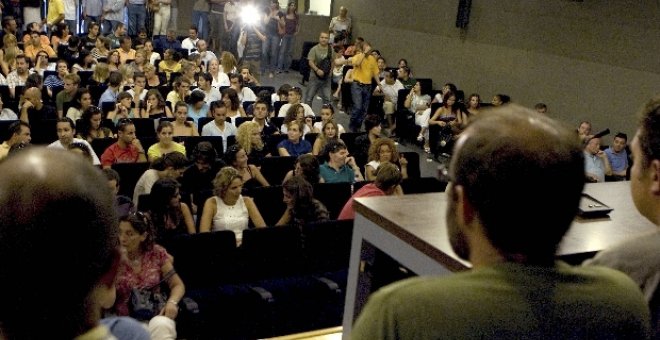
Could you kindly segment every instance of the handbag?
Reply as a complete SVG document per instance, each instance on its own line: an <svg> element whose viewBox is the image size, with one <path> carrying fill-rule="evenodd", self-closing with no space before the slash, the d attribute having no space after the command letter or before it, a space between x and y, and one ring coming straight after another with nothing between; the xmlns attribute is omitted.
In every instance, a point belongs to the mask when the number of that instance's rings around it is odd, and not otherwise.
<svg viewBox="0 0 660 340"><path fill-rule="evenodd" d="M326 58L323 59L319 62L318 67L320 69L324 72L324 76L320 77L315 73L318 79L324 80L328 78L330 76L332 69L332 51L330 47L330 45L328 45L328 50Z"/></svg>
<svg viewBox="0 0 660 340"><path fill-rule="evenodd" d="M165 275L161 281L149 287L141 288L132 288L131 291L129 301L129 315L134 318L140 321L147 321L160 313L167 303L167 295L156 288L160 287L160 284L166 281L176 273L174 269Z"/></svg>

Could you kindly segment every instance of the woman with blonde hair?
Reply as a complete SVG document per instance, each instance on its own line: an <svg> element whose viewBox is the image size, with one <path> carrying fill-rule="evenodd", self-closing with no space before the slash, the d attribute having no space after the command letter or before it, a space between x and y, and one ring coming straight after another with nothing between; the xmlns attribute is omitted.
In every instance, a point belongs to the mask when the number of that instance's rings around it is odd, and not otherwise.
<svg viewBox="0 0 660 340"><path fill-rule="evenodd" d="M267 227L265 222L252 198L248 197L242 195L243 178L239 171L230 166L222 168L217 174L213 182L214 190L214 195L206 200L203 209L202 217L200 223L200 233L221 230L231 230L235 233L237 242L240 246L242 239L242 231L248 228L249 220L256 228Z"/></svg>
<svg viewBox="0 0 660 340"><path fill-rule="evenodd" d="M156 71L156 67L154 65L148 64L143 67L147 83L145 88L153 88L157 87L161 85L168 85L166 84L166 80L165 78L160 76Z"/></svg>
<svg viewBox="0 0 660 340"><path fill-rule="evenodd" d="M236 73L238 70L238 64L237 60L233 54L231 52L227 51L223 51L221 54L220 59L220 63L222 66L222 71L226 74L232 73Z"/></svg>
<svg viewBox="0 0 660 340"><path fill-rule="evenodd" d="M140 48L136 50L134 61L129 65L133 68L134 73L135 72L144 72L144 66L148 64L149 64L149 60L147 57L146 52L144 48Z"/></svg>
<svg viewBox="0 0 660 340"><path fill-rule="evenodd" d="M110 72L109 65L106 63L102 62L97 64L91 76L87 81L88 85L103 85L107 83L109 76ZM98 100L98 98L95 99Z"/></svg>
<svg viewBox="0 0 660 340"><path fill-rule="evenodd" d="M3 47L0 51L0 64L3 75L7 76L15 67L15 57L23 52L18 48L17 39L16 35L10 34L5 34L3 37Z"/></svg>
<svg viewBox="0 0 660 340"><path fill-rule="evenodd" d="M256 122L252 121L248 121L243 123L238 127L236 137L237 144L238 144L244 149L248 156L249 163L254 165L260 167L265 157L269 157L271 155L262 139L260 125Z"/></svg>

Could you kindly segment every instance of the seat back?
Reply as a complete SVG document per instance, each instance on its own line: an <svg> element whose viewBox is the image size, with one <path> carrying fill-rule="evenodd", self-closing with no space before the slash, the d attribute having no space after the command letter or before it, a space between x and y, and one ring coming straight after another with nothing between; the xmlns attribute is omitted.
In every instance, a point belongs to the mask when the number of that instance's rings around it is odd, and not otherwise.
<svg viewBox="0 0 660 340"><path fill-rule="evenodd" d="M438 179L434 177L410 177L402 181L401 186L405 194L416 194L423 193L440 192L444 192L447 185L447 182L442 182Z"/></svg>
<svg viewBox="0 0 660 340"><path fill-rule="evenodd" d="M132 198L133 196L135 186L137 182L144 172L148 169L150 164L147 162L141 162L137 163L114 163L111 167L119 173L120 177L120 185L118 194L127 196Z"/></svg>
<svg viewBox="0 0 660 340"><path fill-rule="evenodd" d="M359 136L365 134L365 132L345 132L341 134L341 139L346 145L349 152L349 154L353 154L357 151L355 145L355 139Z"/></svg>
<svg viewBox="0 0 660 340"><path fill-rule="evenodd" d="M213 287L219 284L236 282L237 277L236 273L238 269L237 262L236 241L234 232L230 230L224 230L204 233L176 236L166 250L174 257L177 272L185 283L187 288Z"/></svg>
<svg viewBox="0 0 660 340"><path fill-rule="evenodd" d="M292 156L274 156L272 157L265 157L261 167L261 171L263 175L270 184L277 184L282 183L288 171L293 170L296 159L296 157Z"/></svg>
<svg viewBox="0 0 660 340"><path fill-rule="evenodd" d="M301 232L297 227L289 226L278 226L276 227L257 228L244 230L241 248L242 255L244 261L243 272L244 278L251 281L286 277L303 273L303 255L301 241Z"/></svg>
<svg viewBox="0 0 660 340"><path fill-rule="evenodd" d="M136 135L140 140L144 137L157 137L156 128L156 121L151 118L131 118L132 121L135 126L136 130Z"/></svg>
<svg viewBox="0 0 660 340"><path fill-rule="evenodd" d="M100 158L103 154L106 149L117 141L117 139L115 138L96 138L92 140L91 144L92 148L96 155Z"/></svg>
<svg viewBox="0 0 660 340"><path fill-rule="evenodd" d="M201 136L202 132L203 126L210 122L214 120L214 118L210 117L200 117L198 120L197 126L198 128L198 132Z"/></svg>
<svg viewBox="0 0 660 340"><path fill-rule="evenodd" d="M305 238L304 247L305 254L310 272L315 273L321 273L345 269L348 268L350 256L353 227L353 220L330 220L308 224L303 227L303 233Z"/></svg>
<svg viewBox="0 0 660 340"><path fill-rule="evenodd" d="M258 209L266 224L267 225L275 225L279 220L283 214L286 208L286 206L283 201L282 185L275 185L267 187L259 187L251 189L248 195L253 198L254 202Z"/></svg>
<svg viewBox="0 0 660 340"><path fill-rule="evenodd" d="M176 139L178 142L182 142L186 149L186 154L189 158L193 153L194 148L202 141L206 141L210 142L216 151L219 158L223 156L224 152L223 141L223 136L186 136L184 137L177 137Z"/></svg>
<svg viewBox="0 0 660 340"><path fill-rule="evenodd" d="M420 163L420 158L418 153L413 151L409 151L405 152L401 152L408 162L407 165L407 172L409 178L418 178L421 176Z"/></svg>
<svg viewBox="0 0 660 340"><path fill-rule="evenodd" d="M325 205L329 213L330 219L336 219L347 201L349 200L352 194L352 188L351 183L345 182L338 183L320 183L314 184L314 197Z"/></svg>
<svg viewBox="0 0 660 340"><path fill-rule="evenodd" d="M31 144L50 144L58 139L56 127L57 119L45 119L43 120L30 121L31 129L31 137L32 135Z"/></svg>

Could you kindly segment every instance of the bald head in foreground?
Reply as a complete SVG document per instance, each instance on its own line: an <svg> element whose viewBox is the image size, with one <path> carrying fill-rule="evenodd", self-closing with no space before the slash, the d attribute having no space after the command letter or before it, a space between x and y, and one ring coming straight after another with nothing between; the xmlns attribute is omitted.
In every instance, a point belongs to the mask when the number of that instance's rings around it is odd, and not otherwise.
<svg viewBox="0 0 660 340"><path fill-rule="evenodd" d="M88 339L114 339L108 328L100 325L102 308L111 306L115 297L114 281L119 260L117 219L113 207L113 198L101 172L76 154L65 150L32 147L9 157L0 163L0 250L0 339L70 339L83 335Z"/></svg>
<svg viewBox="0 0 660 340"><path fill-rule="evenodd" d="M396 339L495 338L510 339L533 338L563 339L586 338L647 338L649 333L649 315L642 294L633 282L622 273L603 267L574 267L555 259L555 250L576 215L584 183L584 160L581 145L572 130L549 118L514 103L483 112L461 135L456 144L450 168L451 183L447 188L447 229L452 247L456 254L472 263L472 270L443 277L418 277L394 283L373 294L358 319L351 335L352 339Z"/></svg>

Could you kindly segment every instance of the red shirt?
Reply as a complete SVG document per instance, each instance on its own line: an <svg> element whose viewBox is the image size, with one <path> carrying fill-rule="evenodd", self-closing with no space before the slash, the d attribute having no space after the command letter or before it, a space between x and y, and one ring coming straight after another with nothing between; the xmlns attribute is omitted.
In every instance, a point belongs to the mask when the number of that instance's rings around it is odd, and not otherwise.
<svg viewBox="0 0 660 340"><path fill-rule="evenodd" d="M350 220L355 218L355 212L353 208L353 202L354 198L366 197L370 197L385 196L386 194L373 183L370 183L365 185L360 189L347 201L337 219L340 220Z"/></svg>
<svg viewBox="0 0 660 340"><path fill-rule="evenodd" d="M114 143L105 150L101 156L101 162L102 166L110 166L115 163L134 163L138 162L139 158L139 150L135 145L131 144L125 148L121 148L118 143Z"/></svg>

